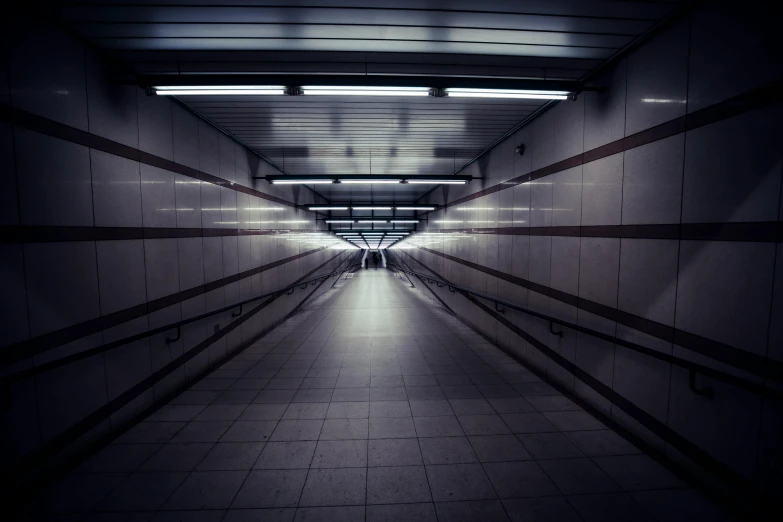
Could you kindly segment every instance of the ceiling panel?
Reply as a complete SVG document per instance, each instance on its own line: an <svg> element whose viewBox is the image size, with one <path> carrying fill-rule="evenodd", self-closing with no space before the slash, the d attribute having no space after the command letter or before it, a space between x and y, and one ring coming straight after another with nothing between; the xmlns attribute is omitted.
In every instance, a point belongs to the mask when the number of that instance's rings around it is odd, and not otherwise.
<svg viewBox="0 0 783 522"><path fill-rule="evenodd" d="M484 0L321 0L233 0L229 3L212 0L104 0L58 1L58 15L73 29L126 64L138 75L169 77L174 85L179 75L190 79L201 75L355 75L360 86L362 75L563 80L579 80L689 2L677 0ZM543 106L538 101L429 98L369 98L289 96L273 97L189 96L180 100L292 174L449 175ZM407 185L343 186L315 186L322 195L337 200L414 199L431 187Z"/></svg>

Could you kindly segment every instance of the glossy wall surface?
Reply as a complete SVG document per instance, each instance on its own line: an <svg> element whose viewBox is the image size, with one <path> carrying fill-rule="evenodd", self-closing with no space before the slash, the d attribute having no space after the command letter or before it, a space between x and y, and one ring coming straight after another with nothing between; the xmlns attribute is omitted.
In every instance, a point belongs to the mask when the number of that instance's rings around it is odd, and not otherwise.
<svg viewBox="0 0 783 522"><path fill-rule="evenodd" d="M133 335L203 314L347 266L355 251L328 234L315 215L296 206L316 202L311 190L273 187L252 177L275 173L275 168L167 97L149 97L138 87L119 84L94 52L58 30L16 19L9 29L0 76L0 164L2 168L0 214L2 241L0 245L0 354L3 376L30 369ZM331 281L260 306L256 303L187 325L176 342L166 343L175 331L127 344L12 383L2 413L2 468L42 463L49 451L60 454L109 434L284 318L310 294L328 289Z"/></svg>
<svg viewBox="0 0 783 522"><path fill-rule="evenodd" d="M731 12L713 2L674 22L593 80L603 91L582 93L575 102L560 102L461 173L483 177L466 187L440 187L418 202L445 205L444 209L431 213L426 228L393 252L413 270L434 273L455 284L622 339L761 382L760 374L779 375L783 357L783 247L781 243L781 180L783 132L783 106L780 102L781 55L775 51L772 28L755 14ZM712 399L690 391L687 370L568 329L561 338L550 334L548 324L508 309L503 316L637 408L643 415L631 415L501 324L495 315L483 312L468 300L442 289L437 292L459 316L630 431L642 437L672 460L691 468L692 460L657 433L672 432L708 455L727 476L774 490L781 477L768 466L769 458L781 452L781 403L699 375L697 384L714 389ZM521 157L513 149L522 143L527 149Z"/></svg>

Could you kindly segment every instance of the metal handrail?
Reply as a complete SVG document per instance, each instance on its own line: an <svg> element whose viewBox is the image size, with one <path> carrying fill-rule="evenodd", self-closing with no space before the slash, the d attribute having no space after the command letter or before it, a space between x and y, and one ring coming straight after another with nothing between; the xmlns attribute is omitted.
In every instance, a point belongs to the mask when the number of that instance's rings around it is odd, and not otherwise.
<svg viewBox="0 0 783 522"><path fill-rule="evenodd" d="M696 373L720 380L752 392L777 399L783 399L783 391L765 386L761 384L684 359L648 348L638 344L606 334L504 301L448 282L430 275L414 271L400 266L395 263L390 263L389 267L400 272L413 275L423 281L449 287L450 292L457 291L469 299L479 298L494 302L497 310L498 305L524 313L543 320L549 322L549 330L552 335L563 337L563 331L554 331L553 325L556 324L612 343L689 370L689 387L695 394L708 397L713 397L713 391L710 387L696 388Z"/></svg>
<svg viewBox="0 0 783 522"><path fill-rule="evenodd" d="M181 337L182 327L187 325L232 310L232 319L240 316L244 305L265 299L270 302L283 295L292 295L297 288L305 288L310 284L316 284L320 281L324 282L332 277L341 275L346 272L353 270L360 266L357 262L348 267L304 281L295 282L283 288L229 305L206 313L127 337L90 349L27 369L0 377L0 382L5 387L12 383L77 361L121 346L176 329L176 337L164 339L167 345L178 341ZM240 313L233 313L238 308Z"/></svg>

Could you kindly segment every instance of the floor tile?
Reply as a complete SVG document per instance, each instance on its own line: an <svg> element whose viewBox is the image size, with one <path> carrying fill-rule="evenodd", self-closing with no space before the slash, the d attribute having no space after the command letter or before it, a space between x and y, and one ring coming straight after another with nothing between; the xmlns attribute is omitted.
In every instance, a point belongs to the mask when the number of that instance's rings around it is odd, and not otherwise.
<svg viewBox="0 0 783 522"><path fill-rule="evenodd" d="M365 510L364 506L346 506L344 507L319 507L301 508L297 509L294 522L365 522Z"/></svg>
<svg viewBox="0 0 783 522"><path fill-rule="evenodd" d="M494 499L495 493L481 465L477 464L457 464L453 465L439 465L425 466L434 502L444 502L462 500L471 500Z"/></svg>
<svg viewBox="0 0 783 522"><path fill-rule="evenodd" d="M260 455L253 466L256 469L305 469L309 468L317 444L316 441L297 441L293 442L270 442L265 445Z"/></svg>
<svg viewBox="0 0 783 522"><path fill-rule="evenodd" d="M527 400L521 397L514 397L510 398L489 398L488 401L497 413L503 414L518 413L529 413L537 411Z"/></svg>
<svg viewBox="0 0 783 522"><path fill-rule="evenodd" d="M510 462L488 463L484 464L484 468L495 490L500 498L514 498L558 495L559 491L536 462L527 461L525 462Z"/></svg>
<svg viewBox="0 0 783 522"><path fill-rule="evenodd" d="M295 507L299 500L307 475L307 470L254 470L249 473L231 506L235 509L277 507Z"/></svg>
<svg viewBox="0 0 783 522"><path fill-rule="evenodd" d="M120 443L166 443L186 426L187 422L154 422L142 421L131 428L116 439L115 442Z"/></svg>
<svg viewBox="0 0 783 522"><path fill-rule="evenodd" d="M200 422L194 421L189 423L170 440L174 443L197 442L217 442L229 428L233 424L232 421L218 421Z"/></svg>
<svg viewBox="0 0 783 522"><path fill-rule="evenodd" d="M239 420L255 421L265 421L280 420L285 412L288 406L287 404L250 404L242 413L239 418Z"/></svg>
<svg viewBox="0 0 783 522"><path fill-rule="evenodd" d="M530 460L532 458L521 442L513 435L484 435L480 436L472 436L468 437L471 444L480 462L506 462Z"/></svg>
<svg viewBox="0 0 783 522"><path fill-rule="evenodd" d="M235 421L220 439L221 442L267 442L273 434L280 423L276 421ZM283 422L293 422L291 421L280 421Z"/></svg>
<svg viewBox="0 0 783 522"><path fill-rule="evenodd" d="M333 402L329 403L326 417L327 419L340 418L369 418L369 402Z"/></svg>
<svg viewBox="0 0 783 522"><path fill-rule="evenodd" d="M221 522L293 522L296 512L296 508L269 508L265 509L229 509Z"/></svg>
<svg viewBox="0 0 783 522"><path fill-rule="evenodd" d="M679 488L686 487L685 483L662 465L646 455L596 457L592 460L618 484L627 491L637 490L658 489Z"/></svg>
<svg viewBox="0 0 783 522"><path fill-rule="evenodd" d="M195 421L235 421L246 407L245 405L223 404L210 404L196 416Z"/></svg>
<svg viewBox="0 0 783 522"><path fill-rule="evenodd" d="M366 522L394 522L405 521L428 522L437 522L434 505L430 503L424 503L420 504L404 504L382 505L368 505L366 508Z"/></svg>
<svg viewBox="0 0 783 522"><path fill-rule="evenodd" d="M521 434L517 436L525 447L535 459L555 459L583 457L585 455L562 433L555 432L553 433L539 433Z"/></svg>
<svg viewBox="0 0 783 522"><path fill-rule="evenodd" d="M343 468L339 469L310 469L299 505L303 507L312 506L363 505L366 497L367 468Z"/></svg>
<svg viewBox="0 0 783 522"><path fill-rule="evenodd" d="M451 399L449 402L453 410L456 415L490 414L495 414L495 411L486 399L481 398L479 399Z"/></svg>
<svg viewBox="0 0 783 522"><path fill-rule="evenodd" d="M507 499L503 500L503 504L512 522L581 522L580 517L567 501L564 497L557 496L555 497L523 498L524 499Z"/></svg>
<svg viewBox="0 0 783 522"><path fill-rule="evenodd" d="M250 470L263 450L265 444L261 442L247 442L237 443L232 442L228 443L218 443L213 446L204 458L198 465L197 470L202 471L239 470Z"/></svg>
<svg viewBox="0 0 783 522"><path fill-rule="evenodd" d="M370 387L364 387L362 388L338 388L334 390L331 400L333 402L368 402L370 398Z"/></svg>
<svg viewBox="0 0 783 522"><path fill-rule="evenodd" d="M287 420L310 419L325 419L329 404L327 403L290 403L282 418Z"/></svg>
<svg viewBox="0 0 783 522"><path fill-rule="evenodd" d="M428 465L435 464L457 464L479 462L470 443L466 437L438 437L436 438L420 438L419 442L424 463Z"/></svg>
<svg viewBox="0 0 783 522"><path fill-rule="evenodd" d="M141 466L141 471L192 471L196 466L200 462L213 446L213 443L169 443L164 446Z"/></svg>
<svg viewBox="0 0 783 522"><path fill-rule="evenodd" d="M165 472L163 473L136 473L129 476L100 503L99 509L109 511L155 511L162 508L163 504L188 476L188 472Z"/></svg>
<svg viewBox="0 0 783 522"><path fill-rule="evenodd" d="M504 511L501 502L494 500L487 500L483 501L441 502L435 504L438 518L438 522L506 522L509 520Z"/></svg>
<svg viewBox="0 0 783 522"><path fill-rule="evenodd" d="M198 471L190 474L183 483L165 504L164 509L169 510L189 510L228 509L248 474L248 471Z"/></svg>
<svg viewBox="0 0 783 522"><path fill-rule="evenodd" d="M381 387L377 388L370 388L370 402L385 401L407 401L408 397L406 392L406 388L402 387Z"/></svg>
<svg viewBox="0 0 783 522"><path fill-rule="evenodd" d="M422 401L445 400L445 395L439 386L419 386L415 387L405 387L407 395L409 401Z"/></svg>
<svg viewBox="0 0 783 522"><path fill-rule="evenodd" d="M542 414L561 431L596 430L606 429L607 427L588 413L583 411L559 411L557 412L546 412Z"/></svg>
<svg viewBox="0 0 783 522"><path fill-rule="evenodd" d="M587 458L578 458L574 459L540 460L539 464L564 495L611 492L619 490L619 486L593 462Z"/></svg>
<svg viewBox="0 0 783 522"><path fill-rule="evenodd" d="M519 413L517 414L502 414L501 417L503 420L514 433L527 433L550 432L556 432L559 430L540 413Z"/></svg>
<svg viewBox="0 0 783 522"><path fill-rule="evenodd" d="M416 437L417 433L414 427L413 419L410 417L382 417L378 418L369 418L369 439L405 438Z"/></svg>
<svg viewBox="0 0 783 522"><path fill-rule="evenodd" d="M437 437L464 436L465 434L456 416L439 416L435 417L415 417L413 420L416 430L417 437Z"/></svg>
<svg viewBox="0 0 783 522"><path fill-rule="evenodd" d="M642 522L652 522L654 519L644 508L625 493L610 493L602 494L574 495L567 497L569 502L575 509L585 522L625 521Z"/></svg>
<svg viewBox="0 0 783 522"><path fill-rule="evenodd" d="M311 468L337 468L360 467L367 467L368 463L368 449L366 440L339 440L335 441L327 440L322 440L317 443L314 457L311 464Z"/></svg>
<svg viewBox="0 0 783 522"><path fill-rule="evenodd" d="M412 415L415 417L450 416L454 415L453 411L448 401L444 400L410 400L409 404L411 409Z"/></svg>
<svg viewBox="0 0 783 522"><path fill-rule="evenodd" d="M318 440L324 420L280 420L269 441L288 441L311 440Z"/></svg>
<svg viewBox="0 0 783 522"><path fill-rule="evenodd" d="M388 401L370 402L370 417L411 417L411 411L407 400L403 401Z"/></svg>
<svg viewBox="0 0 783 522"><path fill-rule="evenodd" d="M368 439L369 424L369 420L364 418L337 418L333 419L326 419L323 424L323 428L320 434L320 440L341 440L364 439Z"/></svg>
<svg viewBox="0 0 783 522"><path fill-rule="evenodd" d="M492 415L458 415L457 418L466 435L493 435L510 434L511 430L508 427L498 415L494 414Z"/></svg>
<svg viewBox="0 0 783 522"><path fill-rule="evenodd" d="M399 466L395 467L375 467L367 469L367 504L386 504L420 502L427 502L431 500L430 492L424 466Z"/></svg>
<svg viewBox="0 0 783 522"><path fill-rule="evenodd" d="M403 439L378 439L370 440L368 446L368 466L394 466L421 465L423 461L418 440L411 438L405 438Z"/></svg>

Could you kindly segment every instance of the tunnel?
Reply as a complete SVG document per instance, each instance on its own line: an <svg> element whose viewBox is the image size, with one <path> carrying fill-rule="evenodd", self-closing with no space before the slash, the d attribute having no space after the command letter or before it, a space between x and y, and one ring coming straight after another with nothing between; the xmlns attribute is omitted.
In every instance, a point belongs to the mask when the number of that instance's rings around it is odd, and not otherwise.
<svg viewBox="0 0 783 522"><path fill-rule="evenodd" d="M0 472L3 521L112 522L711 522L780 520L783 464L783 50L775 2L756 0L287 0L13 0L5 6L0 64Z"/></svg>

